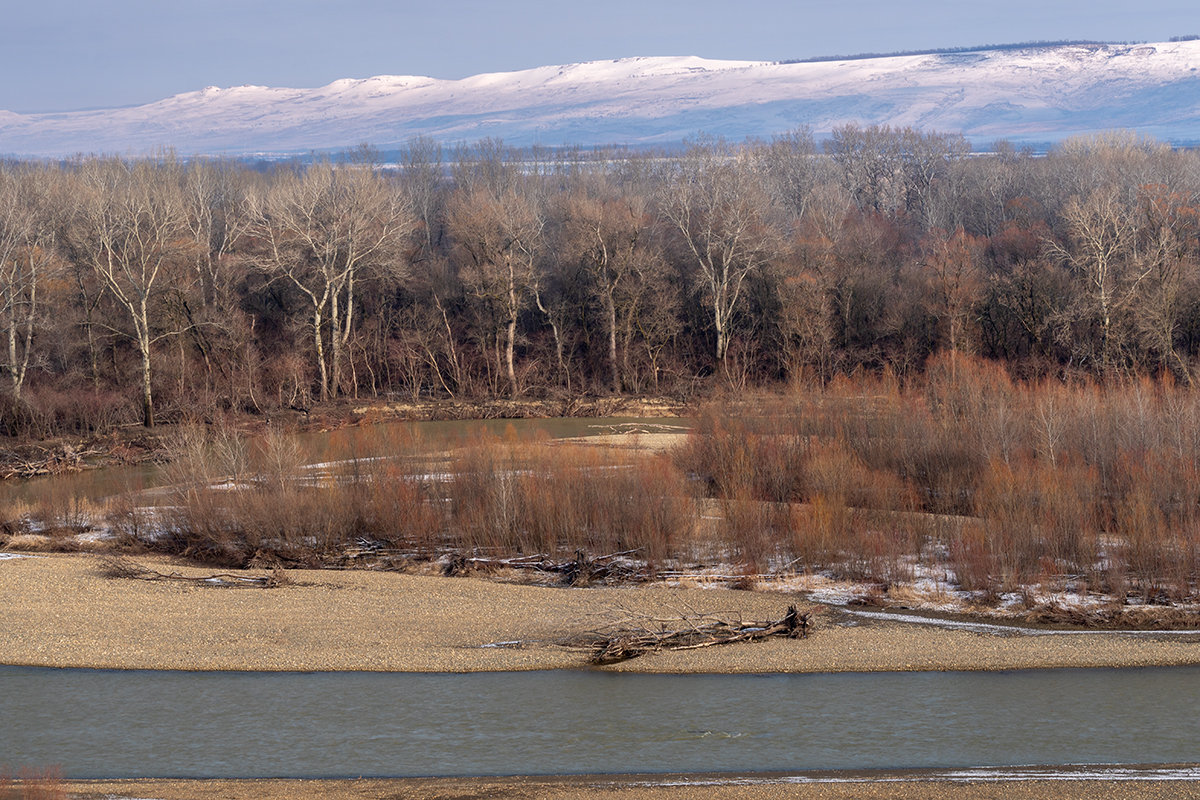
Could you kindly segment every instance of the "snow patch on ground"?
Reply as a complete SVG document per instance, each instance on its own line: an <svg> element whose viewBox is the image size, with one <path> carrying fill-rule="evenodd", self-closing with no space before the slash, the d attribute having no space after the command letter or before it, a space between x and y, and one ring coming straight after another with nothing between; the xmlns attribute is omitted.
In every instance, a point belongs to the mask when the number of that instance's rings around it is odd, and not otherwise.
<svg viewBox="0 0 1200 800"><path fill-rule="evenodd" d="M836 579L822 573L811 573L783 577L776 579L761 581L756 587L764 590L788 593L805 593L811 601L836 606L844 606L856 601L860 601L870 593L869 585Z"/></svg>

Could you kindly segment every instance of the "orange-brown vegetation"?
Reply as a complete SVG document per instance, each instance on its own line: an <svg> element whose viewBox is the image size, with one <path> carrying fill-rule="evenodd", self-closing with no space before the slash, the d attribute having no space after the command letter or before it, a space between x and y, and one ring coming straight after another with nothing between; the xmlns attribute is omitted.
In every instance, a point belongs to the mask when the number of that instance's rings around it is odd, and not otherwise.
<svg viewBox="0 0 1200 800"><path fill-rule="evenodd" d="M188 433L177 444L175 500L165 515L165 535L144 524L137 544L227 566L261 563L328 563L359 543L421 561L458 553L500 557L628 554L647 563L647 573L701 564L733 570L749 582L766 573L823 572L833 577L887 587L934 575L985 600L1043 585L1055 592L1100 593L1145 603L1194 601L1200 589L1200 440L1194 420L1200 418L1200 397L1168 378L1062 382L1012 379L1000 364L951 354L934 361L923 379L902 381L886 374L797 387L785 394L744 396L705 405L682 446L667 454L507 436L481 436L437 447L405 433L390 444L388 457L360 458L351 453L325 453L328 463L306 467L293 437L272 434L242 453L223 435Z"/></svg>
<svg viewBox="0 0 1200 800"><path fill-rule="evenodd" d="M62 776L61 770L55 767L39 769L27 768L21 770L14 776L6 771L0 772L0 800L67 800L67 788Z"/></svg>
<svg viewBox="0 0 1200 800"><path fill-rule="evenodd" d="M905 384L887 377L837 381L778 398L707 409L677 461L727 505L757 501L762 518L749 527L738 513L725 517L730 542L745 541L747 527L758 531L754 552L759 563L767 550L781 562L886 583L904 579L907 563L937 564L940 550L961 588L999 593L1045 582L1155 601L1194 599L1200 574L1200 485L1196 471L1200 461L1193 420L1200 409L1200 398L1168 378L1073 383L1013 381L1001 365L952 355L933 363L926 380ZM769 514L776 504L790 504L790 513Z"/></svg>
<svg viewBox="0 0 1200 800"><path fill-rule="evenodd" d="M542 440L482 435L436 452L420 441L405 438L392 444L397 457L362 459L347 455L315 470L278 451L295 445L290 439L268 437L242 477L218 478L214 454L203 438L176 466L183 479L177 486L178 503L167 513L167 536L145 538L142 543L213 563L239 567L257 559L317 564L361 540L420 559L435 558L448 551L511 555L637 552L651 570L676 553L693 530L692 498L679 471L666 456L639 454Z"/></svg>

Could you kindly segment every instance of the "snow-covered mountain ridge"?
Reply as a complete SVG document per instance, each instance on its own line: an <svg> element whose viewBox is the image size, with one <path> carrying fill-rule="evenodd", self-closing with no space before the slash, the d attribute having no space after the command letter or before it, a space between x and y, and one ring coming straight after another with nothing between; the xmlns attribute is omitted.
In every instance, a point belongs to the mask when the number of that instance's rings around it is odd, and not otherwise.
<svg viewBox="0 0 1200 800"><path fill-rule="evenodd" d="M0 154L55 156L84 153L142 154L168 146L183 154L285 153L340 149L366 142L386 150L422 134L448 142L497 137L512 145L675 143L700 131L733 139L778 134L806 124L818 135L851 121L962 133L980 144L1002 137L1018 142L1048 142L1074 135L1117 128L1131 129L1162 140L1185 143L1200 142L1200 40L1136 45L1075 45L795 63L708 60L695 57L644 57L553 66L449 80L417 76L388 76L339 80L321 88L211 87L137 107L38 114L0 113Z"/></svg>

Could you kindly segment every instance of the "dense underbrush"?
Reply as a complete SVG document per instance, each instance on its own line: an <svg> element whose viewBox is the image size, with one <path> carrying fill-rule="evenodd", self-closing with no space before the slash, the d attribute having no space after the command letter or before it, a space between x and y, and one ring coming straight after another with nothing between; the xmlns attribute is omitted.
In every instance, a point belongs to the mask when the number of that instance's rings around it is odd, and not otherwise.
<svg viewBox="0 0 1200 800"><path fill-rule="evenodd" d="M723 503L757 500L763 520L727 519L727 537L747 553L797 559L805 566L883 582L898 580L915 565L943 566L959 589L997 594L1047 582L1086 594L1089 590L1153 601L1192 599L1200 576L1200 396L1169 381L1134 380L1075 384L1013 382L1000 366L949 356L933 365L923 383L908 386L887 377L844 381L747 406L743 403L706 409L677 461Z"/></svg>
<svg viewBox="0 0 1200 800"><path fill-rule="evenodd" d="M518 554L636 551L651 569L676 553L690 536L695 522L692 498L682 474L665 455L637 456L593 446L554 444L544 439L484 436L436 450L413 438L394 442L387 448L396 456L364 458L351 456L306 466L293 438L268 435L256 453L230 453L230 439L203 435L194 430L180 440L174 505L163 513L163 530L141 544L230 567L268 559L320 565L356 543L427 559L452 551Z"/></svg>

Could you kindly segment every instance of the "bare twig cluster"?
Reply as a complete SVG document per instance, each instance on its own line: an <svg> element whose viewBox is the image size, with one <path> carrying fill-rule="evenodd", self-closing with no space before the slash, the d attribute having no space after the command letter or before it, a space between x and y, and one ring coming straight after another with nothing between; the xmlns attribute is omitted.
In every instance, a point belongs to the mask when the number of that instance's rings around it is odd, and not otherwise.
<svg viewBox="0 0 1200 800"><path fill-rule="evenodd" d="M510 569L524 572L538 581L570 586L581 586L603 584L625 584L647 580L650 575L644 562L631 560L642 548L637 548L591 558L583 549L577 549L573 558L556 559L546 554L505 558L470 556L460 553L453 554L444 562L442 571L445 576L464 575L476 570Z"/></svg>
<svg viewBox="0 0 1200 800"><path fill-rule="evenodd" d="M58 765L40 768L23 768L14 775L5 768L0 773L0 800L65 800L68 796L61 769Z"/></svg>
<svg viewBox="0 0 1200 800"><path fill-rule="evenodd" d="M226 587L250 587L273 588L289 584L290 580L282 570L275 570L265 575L242 575L230 573L218 573L202 576L189 576L176 572L167 573L161 572L123 557L104 558L101 569L103 575L108 578L153 581L174 581Z"/></svg>
<svg viewBox="0 0 1200 800"><path fill-rule="evenodd" d="M84 459L101 454L100 450L92 448L77 449L69 444L57 448L39 447L36 452L26 453L9 452L0 454L0 480L6 480L58 474L78 471L84 468Z"/></svg>

